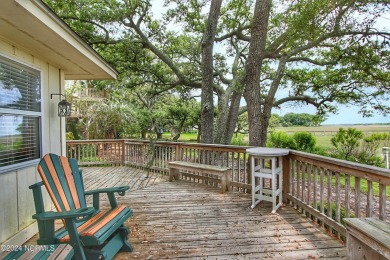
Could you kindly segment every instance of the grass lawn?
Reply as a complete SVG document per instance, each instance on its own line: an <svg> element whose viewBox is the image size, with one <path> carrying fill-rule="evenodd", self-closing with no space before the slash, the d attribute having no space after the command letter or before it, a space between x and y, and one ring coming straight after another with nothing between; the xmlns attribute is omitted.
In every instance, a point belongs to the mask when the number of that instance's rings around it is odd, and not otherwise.
<svg viewBox="0 0 390 260"><path fill-rule="evenodd" d="M197 133L193 132L195 133L182 133L178 141L185 142L197 142ZM164 132L162 136L163 139L167 139L168 140L172 139L171 134L170 132Z"/></svg>
<svg viewBox="0 0 390 260"><path fill-rule="evenodd" d="M326 149L330 148L334 148L333 147L330 140L331 140L332 136L328 135L324 136L315 136L316 140L316 145L322 147Z"/></svg>

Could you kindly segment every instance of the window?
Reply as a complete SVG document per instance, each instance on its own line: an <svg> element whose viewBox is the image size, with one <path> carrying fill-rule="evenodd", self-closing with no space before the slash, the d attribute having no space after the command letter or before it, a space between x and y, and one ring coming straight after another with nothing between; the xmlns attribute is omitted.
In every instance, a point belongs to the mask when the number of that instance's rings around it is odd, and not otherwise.
<svg viewBox="0 0 390 260"><path fill-rule="evenodd" d="M0 172L14 168L23 166L41 157L40 129L41 113L41 75L39 71L4 57L0 55Z"/></svg>

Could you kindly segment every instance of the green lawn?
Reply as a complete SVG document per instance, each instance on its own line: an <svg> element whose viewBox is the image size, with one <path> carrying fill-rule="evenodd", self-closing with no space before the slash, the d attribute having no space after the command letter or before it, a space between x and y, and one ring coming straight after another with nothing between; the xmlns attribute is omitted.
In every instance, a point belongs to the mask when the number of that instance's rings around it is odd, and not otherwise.
<svg viewBox="0 0 390 260"><path fill-rule="evenodd" d="M316 138L316 145L322 147L326 149L330 148L334 148L333 147L330 140L331 140L332 136L328 135L326 136L315 136Z"/></svg>
<svg viewBox="0 0 390 260"><path fill-rule="evenodd" d="M194 133L182 133L178 141L185 142L197 142L197 133L193 132ZM170 132L164 132L162 136L163 139L170 140L172 139L171 134Z"/></svg>

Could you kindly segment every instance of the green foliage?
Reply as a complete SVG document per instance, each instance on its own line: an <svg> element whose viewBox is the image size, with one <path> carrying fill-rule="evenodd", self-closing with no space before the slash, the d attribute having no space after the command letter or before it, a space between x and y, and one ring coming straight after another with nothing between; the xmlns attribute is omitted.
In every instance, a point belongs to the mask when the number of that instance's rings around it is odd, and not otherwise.
<svg viewBox="0 0 390 260"><path fill-rule="evenodd" d="M272 114L270 119L269 122L269 127L270 131L274 131L275 128L281 125L282 117L276 114Z"/></svg>
<svg viewBox="0 0 390 260"><path fill-rule="evenodd" d="M236 134L240 133L243 134L247 134L248 132L248 114L246 113L242 113L244 114L239 115L236 125L235 132Z"/></svg>
<svg viewBox="0 0 390 260"><path fill-rule="evenodd" d="M75 140L74 136L72 132L66 132L66 140Z"/></svg>
<svg viewBox="0 0 390 260"><path fill-rule="evenodd" d="M356 151L360 144L361 139L364 137L363 132L358 130L354 128L348 128L346 131L344 128L340 128L339 130L334 137L331 138L331 142L339 154L340 157L346 160L354 160L353 155L356 154Z"/></svg>
<svg viewBox="0 0 390 260"><path fill-rule="evenodd" d="M295 132L292 136L282 131L276 131L271 133L268 139L267 146L271 147L280 148L285 148L308 152L316 152L316 139L311 133L307 132Z"/></svg>
<svg viewBox="0 0 390 260"><path fill-rule="evenodd" d="M363 138L362 145L362 147L357 156L357 160L361 163L378 166L379 167L383 167L384 165L383 159L381 156L377 156L380 149L384 142L388 139L389 135L388 133L374 133L369 136Z"/></svg>
<svg viewBox="0 0 390 260"><path fill-rule="evenodd" d="M382 144L389 138L389 134L387 133L373 133L369 136L366 136L363 140L362 150L369 156L374 156L378 154L378 151Z"/></svg>
<svg viewBox="0 0 390 260"><path fill-rule="evenodd" d="M186 100L182 98L171 97L169 101L164 105L165 112L162 116L164 117L162 121L165 128L167 128L171 131L173 140L177 141L184 129L193 128L199 124L200 118L200 105L198 101L192 100Z"/></svg>
<svg viewBox="0 0 390 260"><path fill-rule="evenodd" d="M295 132L292 137L294 145L294 149L301 151L310 152L314 152L316 144L316 138L314 137L312 133L306 132Z"/></svg>
<svg viewBox="0 0 390 260"><path fill-rule="evenodd" d="M294 126L315 126L319 125L320 122L318 121L316 116L311 114L303 113L295 114L297 113L288 113L282 117L281 121L281 125L285 127Z"/></svg>
<svg viewBox="0 0 390 260"><path fill-rule="evenodd" d="M71 134L71 136L69 136L69 138L73 138L72 139L68 139L68 134L67 132L67 140L78 140L80 139L79 132L77 126L78 125L74 122L70 122L69 125L69 127L71 132L69 134Z"/></svg>
<svg viewBox="0 0 390 260"><path fill-rule="evenodd" d="M233 136L231 143L231 145L243 146L247 146L249 142L245 141L245 137L246 136L238 134L240 135L237 135Z"/></svg>
<svg viewBox="0 0 390 260"><path fill-rule="evenodd" d="M263 112L290 102L316 106L320 119L327 114L337 111L337 103L357 105L365 116L371 116L375 110L385 114L389 112L389 59L382 58L389 56L389 33L381 28L378 22L389 10L389 5L384 1L333 1L313 0L291 1L280 0L273 3L267 30L267 36L265 50L267 55L261 66L260 102L257 107L264 106ZM189 1L175 0L165 1L165 13L157 15L152 6L159 1L80 0L76 1L62 0L44 0L61 18L119 71L118 81L114 82L103 81L96 84L107 89L130 89L134 95L145 94L147 100L151 100L163 93L179 95L191 95L192 90L201 88L201 44L210 1ZM234 0L224 2L221 11L216 38L221 48L215 49L213 57L215 77L214 83L219 97L227 93L227 101L231 96L232 90L242 91L242 81L239 75L243 75L249 48L250 36L250 25L253 19L254 1ZM145 109L150 113L144 122L137 124L138 131L145 131L145 128L157 127L165 122L159 122L156 110L153 106L137 104L136 108ZM277 65L283 60L287 60L286 66L277 71ZM249 118L249 120L258 120L262 117L261 112L258 117ZM308 124L304 119L299 124ZM255 129L243 128L249 132ZM275 123L270 122L271 129ZM176 122L174 127L181 125Z"/></svg>
<svg viewBox="0 0 390 260"><path fill-rule="evenodd" d="M271 147L280 148L287 148L292 149L294 146L294 141L292 137L286 133L281 131L276 131L271 133L269 138L268 139L267 146Z"/></svg>

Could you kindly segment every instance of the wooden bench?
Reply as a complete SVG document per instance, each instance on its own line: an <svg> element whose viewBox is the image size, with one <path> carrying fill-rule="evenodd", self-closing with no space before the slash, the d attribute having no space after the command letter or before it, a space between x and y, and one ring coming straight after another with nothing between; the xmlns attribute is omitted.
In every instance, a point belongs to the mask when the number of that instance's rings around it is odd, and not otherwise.
<svg viewBox="0 0 390 260"><path fill-rule="evenodd" d="M347 259L390 259L390 225L383 221L377 219L371 218L359 219L361 218L345 218L344 220L346 224L347 232Z"/></svg>
<svg viewBox="0 0 390 260"><path fill-rule="evenodd" d="M172 162L168 162L169 172L169 181L172 181L174 179L178 180L180 176L182 170L193 172L197 172L201 174L209 174L221 176L221 180L217 180L221 182L221 187L222 193L230 190L230 184L229 173L232 169L228 167L223 167L196 163L180 161L174 161ZM196 175L195 178L201 179L205 181L211 181L215 182L217 179L204 176ZM190 175L187 173L183 173L187 176Z"/></svg>
<svg viewBox="0 0 390 260"><path fill-rule="evenodd" d="M30 259L34 260L37 259L60 260L69 260L73 258L74 250L71 245L63 244L55 245L40 246L36 245L14 246L1 245L4 250L0 251L0 259L4 260L25 259Z"/></svg>

